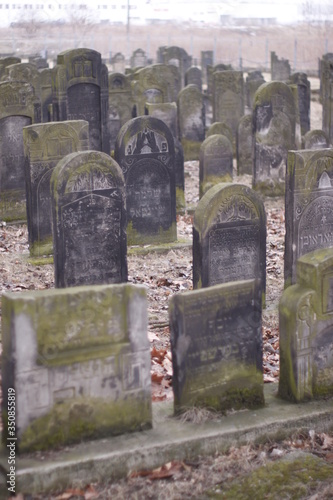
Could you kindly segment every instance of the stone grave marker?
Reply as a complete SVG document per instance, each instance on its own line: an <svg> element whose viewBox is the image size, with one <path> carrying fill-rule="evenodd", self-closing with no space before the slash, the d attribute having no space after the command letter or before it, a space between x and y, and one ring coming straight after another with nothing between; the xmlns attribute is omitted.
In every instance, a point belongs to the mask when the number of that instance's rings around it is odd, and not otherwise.
<svg viewBox="0 0 333 500"><path fill-rule="evenodd" d="M34 89L29 83L13 82L0 82L0 220L11 221L26 220L26 188L24 168L23 128L34 123L39 123L41 120L41 112L40 101L35 95Z"/></svg>
<svg viewBox="0 0 333 500"><path fill-rule="evenodd" d="M232 145L227 137L223 135L216 134L208 137L204 140L200 148L199 163L199 198L201 198L210 188L216 184L226 182L231 182L233 177L233 150Z"/></svg>
<svg viewBox="0 0 333 500"><path fill-rule="evenodd" d="M186 71L185 76L185 86L192 84L196 85L202 93L202 72L200 68L193 66L192 66Z"/></svg>
<svg viewBox="0 0 333 500"><path fill-rule="evenodd" d="M227 137L232 144L233 142L233 133L231 129L226 123L222 122L213 122L206 132L206 138L207 138L212 135L218 134L223 135Z"/></svg>
<svg viewBox="0 0 333 500"><path fill-rule="evenodd" d="M325 398L333 396L333 261L333 248L316 250L300 257L297 263L297 270L296 283L285 290L281 298L279 308L280 355L279 396L285 399L298 402L316 398Z"/></svg>
<svg viewBox="0 0 333 500"><path fill-rule="evenodd" d="M333 139L332 105L333 98L332 94L333 72L333 53L329 53L324 55L320 62L320 84L322 103L322 129L328 136L331 143Z"/></svg>
<svg viewBox="0 0 333 500"><path fill-rule="evenodd" d="M219 285L205 289L176 294L169 300L169 315L173 372L174 409L176 414L194 407L205 407L224 412L229 409L252 408L264 406L262 362L261 303L259 290L255 280L247 280Z"/></svg>
<svg viewBox="0 0 333 500"><path fill-rule="evenodd" d="M13 56L8 56L10 57L0 58L0 79L2 79L5 73L5 69L7 66L19 63L21 63L21 58Z"/></svg>
<svg viewBox="0 0 333 500"><path fill-rule="evenodd" d="M304 145L304 149L323 149L330 148L331 146L329 139L327 135L324 131L318 129L314 129L309 131L304 135L303 141Z"/></svg>
<svg viewBox="0 0 333 500"><path fill-rule="evenodd" d="M289 151L288 157L285 204L285 223L286 227L285 240L284 273L285 287L295 283L296 277L296 268L297 260L305 254L321 248L333 247L333 149L328 149L316 150Z"/></svg>
<svg viewBox="0 0 333 500"><path fill-rule="evenodd" d="M238 126L236 138L236 147L237 169L237 175L248 174L253 175L253 146L252 123L252 115L244 115L241 119Z"/></svg>
<svg viewBox="0 0 333 500"><path fill-rule="evenodd" d="M147 58L144 50L140 48L137 48L133 53L130 60L131 68L142 67L146 66L147 62Z"/></svg>
<svg viewBox="0 0 333 500"><path fill-rule="evenodd" d="M109 79L109 125L110 147L111 151L114 150L116 138L121 127L129 120L133 118L134 102L132 95L131 84L128 78L124 74L113 72L115 73L109 73L108 79Z"/></svg>
<svg viewBox="0 0 333 500"><path fill-rule="evenodd" d="M295 133L296 129L296 116L295 103L292 91L286 83L273 81L266 83L260 86L256 93L253 111L253 139L254 143L253 150L254 157L253 162L253 188L269 196L275 196L284 194L285 188L285 181L287 158L288 151L296 148L296 137Z"/></svg>
<svg viewBox="0 0 333 500"><path fill-rule="evenodd" d="M112 69L114 72L121 73L125 74L125 67L126 65L125 60L125 56L121 53L118 52L112 57L110 62L112 67Z"/></svg>
<svg viewBox="0 0 333 500"><path fill-rule="evenodd" d="M164 64L176 66L179 70L181 77L181 87L183 87L185 82L185 75L187 70L191 67L192 63L192 56L188 55L186 51L182 48L177 46L167 46L162 49L161 53L162 61Z"/></svg>
<svg viewBox="0 0 333 500"><path fill-rule="evenodd" d="M265 80L262 74L259 70L254 70L256 71L250 71L247 76L245 82L246 104L246 105L250 111L252 111L254 99L255 94L258 88L264 83L265 83Z"/></svg>
<svg viewBox="0 0 333 500"><path fill-rule="evenodd" d="M29 63L18 63L7 66L4 71L4 75L3 79L6 81L15 81L29 83L33 86L36 96L40 99L40 87L41 83L40 78L40 73L37 68L35 64Z"/></svg>
<svg viewBox="0 0 333 500"><path fill-rule="evenodd" d="M233 70L232 66L221 63L213 66L207 65L207 92L209 95L213 94L214 90L214 73L217 72Z"/></svg>
<svg viewBox="0 0 333 500"><path fill-rule="evenodd" d="M104 152L110 155L110 143L108 129L108 70L106 65L102 64L101 54L93 50L83 48L70 50L60 53L57 58L57 64L53 71L54 101L53 105L54 109L54 121L79 120L87 120L89 124L90 149Z"/></svg>
<svg viewBox="0 0 333 500"><path fill-rule="evenodd" d="M14 388L16 400L16 441L19 452L55 449L86 440L105 438L113 435L152 428L151 399L150 353L147 335L147 300L144 286L121 284L70 288L66 289L2 294L2 337L3 343L2 366L2 388L3 392L2 413L4 425L4 435L7 436L7 397L9 388Z"/></svg>
<svg viewBox="0 0 333 500"><path fill-rule="evenodd" d="M178 113L179 135L184 151L185 161L194 160L198 159L201 144L205 137L205 116L203 95L196 85L191 84L183 88L178 95L177 103Z"/></svg>
<svg viewBox="0 0 333 500"><path fill-rule="evenodd" d="M252 279L259 279L263 301L265 304L266 272L266 216L264 206L257 193L242 184L217 184L209 190L200 200L195 211L193 223L193 288L204 288L227 282Z"/></svg>
<svg viewBox="0 0 333 500"><path fill-rule="evenodd" d="M158 119L150 116L143 116L132 119L123 126L118 135L115 148L115 158L123 171L126 187L127 218L128 222L127 229L128 244L135 245L168 243L177 240L176 214L175 161L175 152L173 136L165 123Z"/></svg>
<svg viewBox="0 0 333 500"><path fill-rule="evenodd" d="M117 163L109 156L102 152L91 151L72 153L60 160L52 173L51 182L54 258L55 276L55 286L59 288L92 284L103 284L118 283L127 281L127 255L125 189L123 175Z"/></svg>
<svg viewBox="0 0 333 500"><path fill-rule="evenodd" d="M207 66L211 66L211 68L214 64L214 52L211 50L203 50L205 51L201 51L201 67L203 79L205 84L207 85Z"/></svg>
<svg viewBox="0 0 333 500"><path fill-rule="evenodd" d="M293 73L290 77L290 83L297 85L298 97L298 105L300 117L301 135L304 136L310 129L310 114L311 92L311 85L306 73L299 72Z"/></svg>
<svg viewBox="0 0 333 500"><path fill-rule="evenodd" d="M280 60L279 58L276 54L276 53L272 51L271 54L271 80L274 81L287 82L289 79L291 74L291 70L290 65L288 60L281 58Z"/></svg>
<svg viewBox="0 0 333 500"><path fill-rule="evenodd" d="M58 162L68 154L89 149L89 139L88 122L82 121L53 122L44 124L31 125L23 128L27 198L27 212L30 255L35 256L52 254L53 250L51 205L50 181L52 173Z"/></svg>
<svg viewBox="0 0 333 500"><path fill-rule="evenodd" d="M52 107L53 101L52 78L52 70L48 68L40 70L40 88L41 110L42 122L45 123L53 121L53 114Z"/></svg>

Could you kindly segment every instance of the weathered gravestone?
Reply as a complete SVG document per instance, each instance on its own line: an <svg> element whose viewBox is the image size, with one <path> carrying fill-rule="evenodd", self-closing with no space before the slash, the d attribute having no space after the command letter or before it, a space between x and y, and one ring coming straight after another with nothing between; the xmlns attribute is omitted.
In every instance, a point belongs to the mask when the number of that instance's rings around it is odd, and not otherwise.
<svg viewBox="0 0 333 500"><path fill-rule="evenodd" d="M233 177L233 150L232 145L227 137L222 135L217 134L210 136L204 140L200 148L199 163L199 197L201 198L207 191L209 189L216 184L226 182L231 182Z"/></svg>
<svg viewBox="0 0 333 500"><path fill-rule="evenodd" d="M93 50L83 49L78 49L70 50L60 53L57 58L57 64L53 71L53 84L54 88L53 105L54 121L79 120L86 120L89 124L90 149L104 152L110 155L110 144L108 130L108 71L106 66L102 63L101 54Z"/></svg>
<svg viewBox="0 0 333 500"><path fill-rule="evenodd" d="M84 121L68 121L66 122L54 122L46 124L31 125L23 129L27 199L27 213L30 255L35 256L53 253L52 226L50 181L52 173L58 162L68 154L89 149L88 123Z"/></svg>
<svg viewBox="0 0 333 500"><path fill-rule="evenodd" d="M52 105L53 101L52 78L52 70L47 68L40 71L40 88L41 110L42 122L45 123L53 121L53 116Z"/></svg>
<svg viewBox="0 0 333 500"><path fill-rule="evenodd" d="M296 149L295 144L296 117L295 104L293 94L288 85L282 82L269 82L260 86L256 93L253 112L253 187L267 195L274 196L283 194L285 189L285 181L287 158L288 150Z"/></svg>
<svg viewBox="0 0 333 500"><path fill-rule="evenodd" d="M233 142L233 133L231 129L226 123L222 122L215 122L210 125L210 126L206 132L206 138L207 138L212 135L218 134L226 136L232 144Z"/></svg>
<svg viewBox="0 0 333 500"><path fill-rule="evenodd" d="M0 58L0 79L2 79L5 73L5 69L7 66L19 63L21 63L21 59L18 57L12 56L8 56L10 57Z"/></svg>
<svg viewBox="0 0 333 500"><path fill-rule="evenodd" d="M214 52L211 50L203 50L205 51L201 51L201 67L203 79L205 84L207 84L207 66L211 66L211 68L214 64Z"/></svg>
<svg viewBox="0 0 333 500"><path fill-rule="evenodd" d="M237 169L237 175L248 174L253 174L253 146L252 123L252 115L244 115L241 119L238 125L237 133L236 138L236 147Z"/></svg>
<svg viewBox="0 0 333 500"><path fill-rule="evenodd" d="M201 92L202 90L202 72L200 68L193 66L192 66L186 71L185 76L185 86L192 84L196 85L199 89Z"/></svg>
<svg viewBox="0 0 333 500"><path fill-rule="evenodd" d="M192 56L188 55L186 51L182 48L177 46L168 46L161 49L161 54L162 62L165 64L176 66L179 70L181 77L181 86L184 86L185 80L185 75L187 70L191 67L192 63Z"/></svg>
<svg viewBox="0 0 333 500"><path fill-rule="evenodd" d="M10 65L5 68L4 73L3 79L6 81L15 81L29 83L33 86L36 96L40 99L40 73L37 69L36 65L31 63L15 63L17 64Z"/></svg>
<svg viewBox="0 0 333 500"><path fill-rule="evenodd" d="M176 414L192 407L206 407L221 411L233 409L260 407L264 405L262 362L261 303L259 290L255 279L219 285L203 290L198 290L174 295L169 302L169 312L173 373L174 406Z"/></svg>
<svg viewBox="0 0 333 500"><path fill-rule="evenodd" d="M36 56L29 56L28 58L28 62L33 64L36 66L38 70L42 70L48 68L49 66L46 58L39 55L34 55Z"/></svg>
<svg viewBox="0 0 333 500"><path fill-rule="evenodd" d="M298 105L300 117L301 135L304 136L310 129L310 113L311 91L311 86L306 73L296 72L298 73L293 73L290 77L290 83L297 85L298 97Z"/></svg>
<svg viewBox="0 0 333 500"><path fill-rule="evenodd" d="M119 283L127 281L127 251L126 228L125 191L123 175L117 163L109 156L101 152L88 151L69 154L59 162L53 171L51 179L53 234L55 277L55 286L60 288L79 285Z"/></svg>
<svg viewBox="0 0 333 500"><path fill-rule="evenodd" d="M248 109L252 111L254 99L255 94L258 88L264 83L265 83L265 80L261 72L256 70L257 71L253 71L249 72L246 78L245 85L246 101L246 105Z"/></svg>
<svg viewBox="0 0 333 500"><path fill-rule="evenodd" d="M118 52L112 57L110 62L112 67L112 69L114 72L121 73L125 74L125 67L126 65L125 60L125 56L122 54Z"/></svg>
<svg viewBox="0 0 333 500"><path fill-rule="evenodd" d="M147 58L145 53L143 49L139 48L135 50L132 55L130 61L131 68L142 67L146 66L147 62Z"/></svg>
<svg viewBox="0 0 333 500"><path fill-rule="evenodd" d="M205 118L203 94L200 91L197 86L192 84L185 87L181 90L178 96L177 101L178 114L179 134L184 151L185 161L194 160L198 159L201 144L205 137Z"/></svg>
<svg viewBox="0 0 333 500"><path fill-rule="evenodd" d="M26 189L24 167L23 128L34 123L39 123L41 119L41 114L40 101L36 98L33 87L29 83L11 82L2 82L0 85L0 219L7 221L22 220L26 220Z"/></svg>
<svg viewBox="0 0 333 500"><path fill-rule="evenodd" d="M266 216L263 203L255 192L246 186L233 184L218 184L211 188L200 200L194 215L193 228L193 288L209 287L217 284L250 279L259 279L264 305L265 299L266 277Z"/></svg>
<svg viewBox="0 0 333 500"><path fill-rule="evenodd" d="M275 52L271 52L271 80L274 81L286 82L289 80L291 72L289 61L283 58L279 59Z"/></svg>
<svg viewBox="0 0 333 500"><path fill-rule="evenodd" d="M305 254L321 248L333 247L333 150L329 149L317 150L290 151L288 157L285 204L286 222L284 270L285 287L295 283L296 275L296 264L298 259Z"/></svg>
<svg viewBox="0 0 333 500"><path fill-rule="evenodd" d="M333 113L332 114L333 98L332 88L333 78L333 53L329 53L324 55L320 62L320 81L321 87L322 109L322 129L328 136L331 142L333 139L333 123L332 119Z"/></svg>
<svg viewBox="0 0 333 500"><path fill-rule="evenodd" d="M296 284L284 291L279 305L280 355L279 396L283 398L297 402L315 398L325 398L333 395L333 265L333 250L332 248L313 251L301 257L297 263L297 273Z"/></svg>
<svg viewBox="0 0 333 500"><path fill-rule="evenodd" d="M309 131L304 135L303 141L304 145L304 149L323 149L330 148L330 143L329 139L327 135L324 131L318 129L314 129Z"/></svg>
<svg viewBox="0 0 333 500"><path fill-rule="evenodd" d="M207 92L209 95L213 94L214 90L214 73L217 72L233 70L232 66L220 63L213 66L207 65Z"/></svg>
<svg viewBox="0 0 333 500"><path fill-rule="evenodd" d="M114 150L116 138L121 127L129 120L133 118L134 102L132 95L131 84L127 77L120 73L109 73L109 122L108 120L109 125L110 147L111 151Z"/></svg>
<svg viewBox="0 0 333 500"><path fill-rule="evenodd" d="M244 114L244 108L243 72L239 71L232 71L218 71L213 73L213 118L214 122L222 122L227 124L231 129L233 133L233 145L235 142L237 129L239 121Z"/></svg>
<svg viewBox="0 0 333 500"><path fill-rule="evenodd" d="M125 285L105 285L57 290L2 294L2 337L3 341L2 368L2 387L3 393L2 412L4 427L3 442L7 443L8 430L7 423L7 398L14 389L16 408L16 444L21 453L61 447L84 440L101 438L132 431L147 429L152 426L151 401L150 353L147 335L147 306L146 291L142 286Z"/></svg>
<svg viewBox="0 0 333 500"><path fill-rule="evenodd" d="M128 222L127 230L128 244L168 243L177 240L176 213L175 160L174 140L169 128L161 120L148 116L133 118L123 126L118 135L115 147L115 158L123 172L126 185L127 218Z"/></svg>

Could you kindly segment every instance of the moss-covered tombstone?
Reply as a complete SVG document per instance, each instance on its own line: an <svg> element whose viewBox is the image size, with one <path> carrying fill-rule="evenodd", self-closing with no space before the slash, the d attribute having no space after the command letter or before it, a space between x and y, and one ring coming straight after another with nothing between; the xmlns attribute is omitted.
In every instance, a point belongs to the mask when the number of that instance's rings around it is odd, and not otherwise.
<svg viewBox="0 0 333 500"><path fill-rule="evenodd" d="M131 85L130 80L123 74L114 72L109 74L108 78L109 80L109 91L108 95L109 101L109 116L108 121L110 140L110 147L111 151L114 150L116 138L120 129L128 120L132 119L133 115L134 101L132 95Z"/></svg>
<svg viewBox="0 0 333 500"><path fill-rule="evenodd" d="M306 73L300 72L295 72L290 77L290 83L297 86L298 101L298 105L300 117L301 135L304 136L310 129L310 113L311 91L311 85Z"/></svg>
<svg viewBox="0 0 333 500"><path fill-rule="evenodd" d="M169 129L163 121L149 116L143 116L132 119L121 128L117 138L115 150L115 158L121 168L124 175L126 188L127 218L128 222L127 231L128 243L132 245L168 243L177 240L176 215L175 155L174 140Z"/></svg>
<svg viewBox="0 0 333 500"><path fill-rule="evenodd" d="M253 108L253 187L264 194L270 196L276 196L283 195L285 190L285 181L288 150L296 149L296 111L293 93L289 86L283 82L273 81L260 86L256 93Z"/></svg>
<svg viewBox="0 0 333 500"><path fill-rule="evenodd" d="M7 221L26 220L26 191L24 165L23 128L30 125L41 121L41 108L39 99L36 96L32 84L17 82L0 82L0 219Z"/></svg>
<svg viewBox="0 0 333 500"><path fill-rule="evenodd" d="M292 151L288 153L285 206L286 216L284 271L285 287L295 283L296 277L296 264L299 257L316 249L333 247L333 149L324 149L316 151L312 150Z"/></svg>
<svg viewBox="0 0 333 500"><path fill-rule="evenodd" d="M3 442L7 444L9 414L8 395L15 394L16 412L16 444L20 452L57 448L84 440L106 437L131 431L150 428L152 423L151 406L150 354L147 336L147 305L146 292L143 287L124 284L74 288L22 293L7 293L2 296L2 332L3 346L2 369L2 388L3 392L2 413L4 425Z"/></svg>
<svg viewBox="0 0 333 500"><path fill-rule="evenodd" d="M202 71L199 67L193 66L192 66L186 71L185 76L185 86L192 84L196 85L200 91L201 93L202 89Z"/></svg>
<svg viewBox="0 0 333 500"><path fill-rule="evenodd" d="M94 151L87 151L69 154L60 161L52 172L51 185L55 279L55 287L64 287L93 284L119 283L127 281L127 253L125 188L123 175L117 163L109 156L103 153Z"/></svg>
<svg viewBox="0 0 333 500"><path fill-rule="evenodd" d="M326 149L331 147L330 141L327 135L323 130L318 129L314 129L309 131L304 135L303 139L304 149Z"/></svg>
<svg viewBox="0 0 333 500"><path fill-rule="evenodd" d="M250 71L247 76L245 82L245 86L246 104L247 108L252 111L254 99L255 94L258 88L264 83L265 83L265 80L262 74L259 70L253 70L255 71Z"/></svg>
<svg viewBox="0 0 333 500"><path fill-rule="evenodd" d="M237 169L237 175L248 174L253 175L253 146L252 123L252 115L250 114L242 117L238 125L236 139L236 147Z"/></svg>
<svg viewBox="0 0 333 500"><path fill-rule="evenodd" d="M183 87L185 84L185 76L186 72L192 65L192 56L188 54L183 48L176 46L165 46L160 51L161 62L167 65L174 66L178 68L181 76L181 86Z"/></svg>
<svg viewBox="0 0 333 500"><path fill-rule="evenodd" d="M287 288L281 297L279 309L280 350L280 364L279 395L286 399L297 402L315 398L323 398L333 395L333 248L316 250L301 257L297 263L297 275L296 284Z"/></svg>
<svg viewBox="0 0 333 500"><path fill-rule="evenodd" d="M248 187L241 185L221 183L214 186L201 198L194 215L193 228L193 287L198 288L211 286L232 281L255 279L259 280L264 304L266 281L266 216L263 203L256 193Z"/></svg>
<svg viewBox="0 0 333 500"><path fill-rule="evenodd" d="M20 82L29 83L33 86L36 97L40 98L40 91L41 77L36 65L32 63L25 63L21 62L6 66L4 72L3 81L13 81Z"/></svg>
<svg viewBox="0 0 333 500"><path fill-rule="evenodd" d="M200 148L199 163L199 196L200 198L213 186L219 183L226 182L231 182L233 177L233 152L232 145L227 137L223 135L217 134L209 136L205 139Z"/></svg>
<svg viewBox="0 0 333 500"><path fill-rule="evenodd" d="M272 51L270 55L271 55L271 80L274 81L286 82L289 80L291 72L290 64L288 60L281 58L278 57L275 52Z"/></svg>
<svg viewBox="0 0 333 500"><path fill-rule="evenodd" d="M100 53L91 49L81 48L61 52L57 58L57 64L53 70L53 121L86 120L89 124L89 145L90 149L110 154L110 143L108 129L108 69L102 62Z"/></svg>
<svg viewBox="0 0 333 500"><path fill-rule="evenodd" d="M264 404L262 362L261 305L260 289L254 279L214 286L204 290L198 290L174 295L169 302L169 311L173 372L174 405L176 414L191 407L206 407L221 411L232 409L259 407Z"/></svg>
<svg viewBox="0 0 333 500"><path fill-rule="evenodd" d="M194 160L199 159L199 152L201 144L205 137L205 121L204 100L203 95L196 85L191 84L182 89L179 94L177 100L179 131L179 135L184 151L185 161Z"/></svg>
<svg viewBox="0 0 333 500"><path fill-rule="evenodd" d="M73 152L88 150L89 146L88 122L82 121L53 122L46 124L31 125L23 129L27 198L27 211L30 255L35 256L52 254L53 250L50 181L53 169L62 158Z"/></svg>

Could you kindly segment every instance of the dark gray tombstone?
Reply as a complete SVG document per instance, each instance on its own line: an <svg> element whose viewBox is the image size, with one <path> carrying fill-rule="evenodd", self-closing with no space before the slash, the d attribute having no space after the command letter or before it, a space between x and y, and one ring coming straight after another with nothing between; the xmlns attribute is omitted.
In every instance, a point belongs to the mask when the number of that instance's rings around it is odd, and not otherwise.
<svg viewBox="0 0 333 500"><path fill-rule="evenodd" d="M109 73L109 117L108 122L109 126L110 146L111 151L114 150L116 138L121 127L129 120L133 118L134 102L132 95L131 84L127 77L120 73Z"/></svg>
<svg viewBox="0 0 333 500"><path fill-rule="evenodd" d="M126 229L125 190L123 175L117 163L109 156L103 153L94 151L88 151L69 154L59 162L53 171L51 179L54 255L55 275L55 286L59 288L92 284L103 284L118 283L127 281L127 252Z"/></svg>
<svg viewBox="0 0 333 500"><path fill-rule="evenodd" d="M34 123L39 123L41 119L41 114L40 101L36 98L33 87L29 83L11 82L2 82L0 85L0 219L8 221L26 220L26 191L24 167L23 128Z"/></svg>
<svg viewBox="0 0 333 500"><path fill-rule="evenodd" d="M185 76L185 86L192 84L196 85L199 89L201 92L202 90L202 72L200 68L193 66L186 71Z"/></svg>
<svg viewBox="0 0 333 500"><path fill-rule="evenodd" d="M280 336L279 349L280 353L279 396L285 399L298 402L314 399L325 399L333 395L333 288L333 248L313 251L302 256L297 263L297 269L296 284L286 289L281 298L279 308L279 326Z"/></svg>
<svg viewBox="0 0 333 500"><path fill-rule="evenodd" d="M331 146L329 139L327 135L324 131L318 129L314 129L309 131L305 134L303 139L304 145L304 149L323 149L330 148Z"/></svg>
<svg viewBox="0 0 333 500"><path fill-rule="evenodd" d="M269 196L274 196L283 195L285 190L285 180L288 150L296 149L296 114L294 97L292 91L286 83L276 81L262 84L256 92L253 113L253 152L254 156L253 163L253 188Z"/></svg>
<svg viewBox="0 0 333 500"><path fill-rule="evenodd" d="M233 150L232 145L227 137L223 135L216 134L210 136L204 140L200 148L199 165L199 195L200 199L213 185L225 182L231 182L233 177Z"/></svg>
<svg viewBox="0 0 333 500"><path fill-rule="evenodd" d="M16 438L11 440L20 452L33 452L40 450L59 449L71 444L94 439L108 438L113 435L148 429L152 427L150 352L147 334L147 300L145 287L123 284L79 287L62 290L53 290L2 294L3 339L2 368L2 413L5 443L13 430ZM15 427L8 426L8 410L15 394Z"/></svg>
<svg viewBox="0 0 333 500"><path fill-rule="evenodd" d="M284 270L285 287L295 283L297 260L302 256L317 249L333 247L333 150L329 149L317 150L289 151L288 158L286 185L286 195L285 202L286 222Z"/></svg>
<svg viewBox="0 0 333 500"><path fill-rule="evenodd" d="M333 102L332 88L333 78L333 54L329 53L324 55L320 62L320 81L321 87L322 109L322 128L329 138L332 143L333 137L333 123L332 119L333 113L332 114Z"/></svg>
<svg viewBox="0 0 333 500"><path fill-rule="evenodd" d="M246 186L233 184L218 184L210 189L200 200L194 215L193 228L193 288L207 287L222 283L247 279L260 279L260 285L264 304L266 276L266 217L263 203L255 192Z"/></svg>
<svg viewBox="0 0 333 500"><path fill-rule="evenodd" d="M253 71L249 72L246 78L245 82L246 104L248 108L248 109L252 111L254 99L255 94L258 88L264 83L265 83L265 79L260 71L256 70L257 71Z"/></svg>
<svg viewBox="0 0 333 500"><path fill-rule="evenodd" d="M104 152L110 155L110 145L108 129L108 71L106 66L102 63L101 54L93 50L87 49L74 49L60 53L57 58L57 64L53 71L54 101L53 103L54 111L53 121L80 120L87 120L89 124L90 149Z"/></svg>
<svg viewBox="0 0 333 500"><path fill-rule="evenodd" d="M206 407L221 411L230 409L251 408L264 406L263 382L261 316L261 307L260 292L254 279L219 285L207 289L175 294L171 299L169 305L169 315L173 369L174 413L179 413L193 407Z"/></svg>
<svg viewBox="0 0 333 500"><path fill-rule="evenodd" d="M252 115L246 115L241 118L238 126L236 138L236 147L237 169L237 175L248 174L253 175L253 146L252 123Z"/></svg>
<svg viewBox="0 0 333 500"><path fill-rule="evenodd" d="M291 70L290 65L288 60L284 59L283 58L279 59L275 52L271 52L271 80L274 81L287 82L290 78Z"/></svg>
<svg viewBox="0 0 333 500"><path fill-rule="evenodd" d="M203 95L196 85L189 85L182 89L178 96L177 102L178 112L179 135L184 151L185 161L194 160L198 159L201 144L205 137L205 119Z"/></svg>
<svg viewBox="0 0 333 500"><path fill-rule="evenodd" d="M89 149L89 138L88 123L84 121L68 121L66 122L54 122L46 124L31 125L23 129L24 150L25 158L25 168L27 195L27 212L30 255L37 256L52 254L53 250L50 181L52 173L58 162L68 154Z"/></svg>
<svg viewBox="0 0 333 500"><path fill-rule="evenodd" d="M311 91L311 87L310 82L307 77L306 73L297 72L292 74L289 82L297 86L298 96L298 105L300 118L301 134L303 137L310 129L310 113Z"/></svg>
<svg viewBox="0 0 333 500"><path fill-rule="evenodd" d="M41 110L42 122L45 123L53 121L53 114L52 107L53 101L52 78L52 69L44 69L40 71L40 88Z"/></svg>
<svg viewBox="0 0 333 500"><path fill-rule="evenodd" d="M173 136L165 123L158 119L148 116L143 116L132 119L123 126L118 135L115 147L115 158L122 170L124 175L126 186L127 217L128 221L127 231L128 243L132 244L168 243L177 239L176 216L175 160L175 152Z"/></svg>

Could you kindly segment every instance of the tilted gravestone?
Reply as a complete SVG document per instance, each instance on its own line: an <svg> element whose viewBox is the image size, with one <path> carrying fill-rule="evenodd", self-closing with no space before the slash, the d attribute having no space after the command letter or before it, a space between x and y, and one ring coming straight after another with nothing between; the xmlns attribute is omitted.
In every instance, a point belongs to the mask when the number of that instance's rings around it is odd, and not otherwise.
<svg viewBox="0 0 333 500"><path fill-rule="evenodd" d="M152 427L151 400L150 352L147 336L147 304L146 291L142 286L125 285L105 285L56 290L2 294L2 337L3 341L2 372L4 439L8 436L7 415L9 389L14 390L16 407L16 444L20 452L27 452L58 448L85 440L101 438L133 431L146 429Z"/></svg>
<svg viewBox="0 0 333 500"><path fill-rule="evenodd" d="M29 83L11 82L2 82L0 85L0 219L7 221L26 220L26 189L24 167L23 130L24 127L41 121L41 111L40 102L35 95L33 87Z"/></svg>
<svg viewBox="0 0 333 500"><path fill-rule="evenodd" d="M205 137L205 118L203 94L200 91L197 86L192 84L185 87L180 91L177 99L179 135L184 151L185 161L194 160L198 159L201 144Z"/></svg>
<svg viewBox="0 0 333 500"><path fill-rule="evenodd" d="M238 125L237 133L236 138L236 147L237 169L237 175L248 174L253 175L253 146L252 123L252 115L244 115L241 119Z"/></svg>
<svg viewBox="0 0 333 500"><path fill-rule="evenodd" d="M255 98L253 112L253 152L254 156L253 161L253 187L264 194L270 196L282 195L285 190L285 181L287 158L288 150L295 149L296 114L294 97L292 92L288 85L282 82L269 82L260 86L256 93Z"/></svg>
<svg viewBox="0 0 333 500"><path fill-rule="evenodd" d="M233 145L235 142L237 129L239 121L244 114L245 109L244 104L243 73L240 71L218 71L213 74L213 118L214 122L224 122L230 127L233 133Z"/></svg>
<svg viewBox="0 0 333 500"><path fill-rule="evenodd" d="M169 128L161 120L148 116L143 116L132 119L123 126L118 135L115 148L115 158L123 171L126 187L127 221L128 219L127 231L128 243L131 245L168 243L177 240L176 213L175 158L174 140Z"/></svg>
<svg viewBox="0 0 333 500"><path fill-rule="evenodd" d="M326 133L323 131L319 129L315 129L308 131L304 136L303 141L304 145L304 149L324 149L329 148L331 147L329 139Z"/></svg>
<svg viewBox="0 0 333 500"><path fill-rule="evenodd" d="M134 102L132 95L131 84L127 77L120 73L109 73L109 113L108 111L109 116L108 121L110 141L110 147L111 151L114 150L116 138L121 127L129 120L133 118Z"/></svg>
<svg viewBox="0 0 333 500"><path fill-rule="evenodd" d="M321 248L333 247L333 149L328 149L317 150L289 151L288 158L286 185L285 210L286 214L285 222L286 226L285 241L284 276L286 287L296 282L296 264L298 259L305 254Z"/></svg>
<svg viewBox="0 0 333 500"><path fill-rule="evenodd" d="M108 71L106 66L102 63L101 54L93 50L87 49L74 49L60 53L57 58L57 64L53 71L53 85L54 89L53 104L54 121L79 120L86 120L89 124L89 131L90 149L104 152L110 155L110 144L108 130Z"/></svg>
<svg viewBox="0 0 333 500"><path fill-rule="evenodd" d="M325 398L333 396L333 271L333 248L316 250L302 256L297 263L297 271L296 284L287 288L282 295L279 306L280 356L279 397L296 402L317 398Z"/></svg>
<svg viewBox="0 0 333 500"><path fill-rule="evenodd" d="M204 140L200 148L199 163L199 197L201 198L210 188L216 184L226 182L231 182L233 177L233 150L232 145L227 137L219 134L209 136L209 137Z"/></svg>
<svg viewBox="0 0 333 500"><path fill-rule="evenodd" d="M248 109L252 111L254 99L255 94L258 88L264 83L265 83L265 80L261 72L257 70L248 73L245 82L246 104L248 108Z"/></svg>
<svg viewBox="0 0 333 500"><path fill-rule="evenodd" d="M196 85L199 89L201 92L202 90L202 72L200 68L193 66L192 66L186 71L185 76L185 86L192 84Z"/></svg>
<svg viewBox="0 0 333 500"><path fill-rule="evenodd" d="M289 61L283 58L279 59L275 52L271 52L271 80L274 81L286 82L289 80L291 72Z"/></svg>
<svg viewBox="0 0 333 500"><path fill-rule="evenodd" d="M50 181L53 170L61 159L71 153L89 149L88 123L84 121L69 121L65 122L54 122L46 124L31 125L23 129L27 199L27 213L30 255L39 256L53 253L51 204Z"/></svg>
<svg viewBox="0 0 333 500"><path fill-rule="evenodd" d="M260 285L264 305L265 299L266 277L266 216L263 203L257 194L248 187L238 184L218 184L210 189L200 200L194 215L193 226L193 288L209 287L217 284L250 279L260 279Z"/></svg>
<svg viewBox="0 0 333 500"><path fill-rule="evenodd" d="M127 281L127 252L126 229L125 189L123 174L116 162L109 156L104 153L93 151L86 151L67 155L57 165L53 171L51 181L53 233L55 277L55 286L61 288L81 285L118 283Z"/></svg>
<svg viewBox="0 0 333 500"><path fill-rule="evenodd" d="M310 113L311 91L311 85L306 73L296 72L298 73L293 73L290 77L290 83L297 85L298 95L298 105L300 117L301 135L304 136L310 129Z"/></svg>
<svg viewBox="0 0 333 500"><path fill-rule="evenodd" d="M179 413L189 408L198 407L206 407L221 411L233 409L260 407L264 405L262 361L261 304L260 295L255 279L219 285L203 290L198 290L174 295L169 302L169 315L173 369L174 413Z"/></svg>

